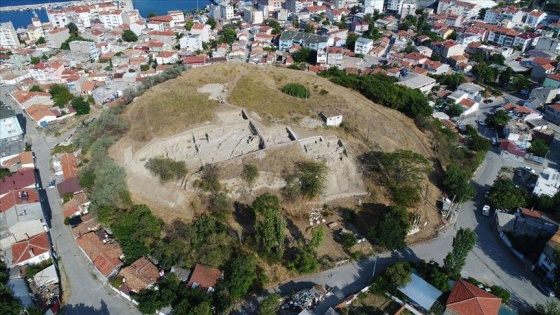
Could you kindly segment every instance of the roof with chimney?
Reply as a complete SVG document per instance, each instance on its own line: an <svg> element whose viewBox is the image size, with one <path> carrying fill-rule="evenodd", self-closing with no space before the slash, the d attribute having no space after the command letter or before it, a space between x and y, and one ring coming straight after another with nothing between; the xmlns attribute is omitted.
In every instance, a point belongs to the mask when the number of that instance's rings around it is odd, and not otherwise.
<svg viewBox="0 0 560 315"><path fill-rule="evenodd" d="M27 240L16 243L12 245L12 258L13 256L12 264L16 265L21 264L32 258L46 253L50 251L50 246L46 232L37 235Z"/></svg>
<svg viewBox="0 0 560 315"><path fill-rule="evenodd" d="M461 315L497 315L501 306L501 299L490 293L473 285L462 279L461 279L456 282L446 303L446 308L456 312Z"/></svg>

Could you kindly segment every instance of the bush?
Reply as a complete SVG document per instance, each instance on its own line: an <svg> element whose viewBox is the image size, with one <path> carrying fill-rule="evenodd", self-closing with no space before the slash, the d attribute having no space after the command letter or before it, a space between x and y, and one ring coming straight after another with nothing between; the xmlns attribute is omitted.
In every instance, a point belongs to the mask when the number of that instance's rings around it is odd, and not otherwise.
<svg viewBox="0 0 560 315"><path fill-rule="evenodd" d="M39 272L53 264L52 263L52 261L53 260L49 259L33 265L28 266L25 272L26 274L26 278L31 279Z"/></svg>
<svg viewBox="0 0 560 315"><path fill-rule="evenodd" d="M201 175L201 179L197 184L202 190L210 192L216 193L221 190L221 185L219 181L219 169L217 165L206 165L202 168Z"/></svg>
<svg viewBox="0 0 560 315"><path fill-rule="evenodd" d="M340 235L339 240L342 246L346 248L349 248L357 244L357 240L354 234L352 233L347 233Z"/></svg>
<svg viewBox="0 0 560 315"><path fill-rule="evenodd" d="M290 83L281 88L282 92L291 96L302 98L308 98L310 97L310 93L308 89L304 86L302 84L296 83Z"/></svg>
<svg viewBox="0 0 560 315"><path fill-rule="evenodd" d="M242 174L242 178L248 183L251 185L254 183L259 176L259 171L256 165L252 164L245 164L243 168Z"/></svg>
<svg viewBox="0 0 560 315"><path fill-rule="evenodd" d="M185 177L188 171L186 165L185 161L175 161L171 159L167 158L151 158L145 163L145 167L154 175L159 177L162 182L166 182L172 180L178 180Z"/></svg>
<svg viewBox="0 0 560 315"><path fill-rule="evenodd" d="M503 303L507 303L509 300L511 296L510 293L501 287L496 285L495 285L490 288L491 289L491 293L500 298L501 298Z"/></svg>

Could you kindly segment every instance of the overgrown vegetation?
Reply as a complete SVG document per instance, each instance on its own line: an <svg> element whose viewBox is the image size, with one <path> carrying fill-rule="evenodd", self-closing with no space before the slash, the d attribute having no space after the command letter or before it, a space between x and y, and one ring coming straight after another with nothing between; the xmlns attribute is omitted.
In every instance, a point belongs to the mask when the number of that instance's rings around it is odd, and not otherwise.
<svg viewBox="0 0 560 315"><path fill-rule="evenodd" d="M285 175L287 184L283 189L283 195L288 200L294 201L299 196L310 199L318 197L322 193L325 188L326 183L325 183L328 170L326 163L308 160L304 161L297 162L294 172Z"/></svg>
<svg viewBox="0 0 560 315"><path fill-rule="evenodd" d="M511 179L500 177L498 177L494 182L489 198L491 205L498 209L513 210L526 205L526 200L527 192L523 188L517 187Z"/></svg>
<svg viewBox="0 0 560 315"><path fill-rule="evenodd" d="M172 180L179 180L185 177L188 171L185 161L175 161L169 158L155 157L157 158L151 158L145 163L145 167L155 176L158 176L162 182L166 182Z"/></svg>
<svg viewBox="0 0 560 315"><path fill-rule="evenodd" d="M47 259L47 260L40 262L40 263L28 266L25 271L26 276L28 279L32 279L37 273L48 267L52 265L52 261L51 259Z"/></svg>
<svg viewBox="0 0 560 315"><path fill-rule="evenodd" d="M468 228L464 229L460 228L454 238L452 243L453 247L452 251L448 253L444 259L444 263L447 273L451 278L456 279L460 278L461 271L465 264L467 256L474 246L476 242L477 236L475 232Z"/></svg>
<svg viewBox="0 0 560 315"><path fill-rule="evenodd" d="M285 237L286 221L280 213L280 202L277 196L269 194L263 194L256 198L251 207L255 216L255 238L258 246L258 250L268 255L274 254L278 258L282 257L284 252L284 241Z"/></svg>
<svg viewBox="0 0 560 315"><path fill-rule="evenodd" d="M391 206L386 208L380 219L378 220L371 226L368 234L373 243L391 250L401 248L405 246L405 238L410 227L410 220L406 208L399 206Z"/></svg>
<svg viewBox="0 0 560 315"><path fill-rule="evenodd" d="M259 171L258 167L254 164L244 164L243 166L243 170L241 176L249 185L253 185L256 180L258 179L259 175Z"/></svg>
<svg viewBox="0 0 560 315"><path fill-rule="evenodd" d="M281 88L282 92L291 96L297 97L305 99L310 97L310 93L308 89L303 85L298 83L288 83Z"/></svg>
<svg viewBox="0 0 560 315"><path fill-rule="evenodd" d="M407 283L411 281L412 268L409 262L399 262L390 266L379 275L375 279L369 288L370 292L378 294L384 294L385 292L389 292L393 293L396 288Z"/></svg>
<svg viewBox="0 0 560 315"><path fill-rule="evenodd" d="M408 116L414 118L421 116L428 116L432 113L432 109L429 105L427 100L420 90L406 87L402 85L395 84L396 80L395 78L383 75L376 75L360 76L352 74L348 74L344 71L333 67L326 71L318 73L321 76L329 79L333 82L342 86L356 90L372 101L388 107L402 112Z"/></svg>

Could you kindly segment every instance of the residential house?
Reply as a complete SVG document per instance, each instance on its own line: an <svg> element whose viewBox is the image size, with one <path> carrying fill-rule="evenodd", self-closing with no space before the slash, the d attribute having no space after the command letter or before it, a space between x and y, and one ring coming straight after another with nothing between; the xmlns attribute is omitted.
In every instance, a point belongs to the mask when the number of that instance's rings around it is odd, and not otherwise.
<svg viewBox="0 0 560 315"><path fill-rule="evenodd" d="M511 214L507 212L503 211L496 211L495 214L496 228L498 233L503 232L513 232L515 228L515 224L517 217L515 214Z"/></svg>
<svg viewBox="0 0 560 315"><path fill-rule="evenodd" d="M181 49L193 52L198 51L203 49L202 41L200 35L194 34L188 34L179 40Z"/></svg>
<svg viewBox="0 0 560 315"><path fill-rule="evenodd" d="M466 315L498 315L501 305L502 299L462 279L456 280L456 282L445 304L446 310L449 314Z"/></svg>
<svg viewBox="0 0 560 315"><path fill-rule="evenodd" d="M538 177L533 190L533 195L539 196L544 195L548 195L546 196L553 197L560 189L560 175L559 171L552 168L547 167L542 170Z"/></svg>
<svg viewBox="0 0 560 315"><path fill-rule="evenodd" d="M489 26L489 31L487 41L490 43L497 45L511 47L515 44L515 38L521 35L521 33L510 28L493 26Z"/></svg>
<svg viewBox="0 0 560 315"><path fill-rule="evenodd" d="M333 46L333 38L311 34L303 32L290 31L286 31L281 34L279 41L279 50L286 51L291 47L295 45L301 45L302 47L309 48L313 50L325 49L329 46Z"/></svg>
<svg viewBox="0 0 560 315"><path fill-rule="evenodd" d="M208 42L210 39L210 35L211 29L210 25L206 24L203 24L197 23L195 24L194 24L190 31L191 34L199 35L202 42Z"/></svg>
<svg viewBox="0 0 560 315"><path fill-rule="evenodd" d="M502 139L501 141L500 139L500 154L503 155L509 155L515 157L524 158L527 154L526 152L521 149L513 142L509 140Z"/></svg>
<svg viewBox="0 0 560 315"><path fill-rule="evenodd" d="M532 32L534 33L523 33L516 36L513 43L513 47L517 48L522 51L525 51L536 45L536 44L541 36L540 34L536 33Z"/></svg>
<svg viewBox="0 0 560 315"><path fill-rule="evenodd" d="M65 153L60 156L60 162L62 170L64 180L69 179L73 177L77 177L78 173L77 162L76 157L74 153Z"/></svg>
<svg viewBox="0 0 560 315"><path fill-rule="evenodd" d="M403 85L413 89L418 89L424 93L429 92L435 86L436 80L427 76L419 74L413 73L409 73L399 78L399 82L395 83L398 84Z"/></svg>
<svg viewBox="0 0 560 315"><path fill-rule="evenodd" d="M21 169L31 169L35 168L33 154L31 151L24 151L15 155L6 157L0 158L0 167L8 169L12 172L16 172Z"/></svg>
<svg viewBox="0 0 560 315"><path fill-rule="evenodd" d="M361 37L356 40L354 52L357 54L367 55L373 48L373 40L368 38Z"/></svg>
<svg viewBox="0 0 560 315"><path fill-rule="evenodd" d="M442 53L442 57L446 59L450 58L454 56L462 56L465 52L465 46L455 42L451 41L446 41L443 45Z"/></svg>
<svg viewBox="0 0 560 315"><path fill-rule="evenodd" d="M49 259L51 256L50 251L51 247L48 238L47 233L43 232L28 239L14 244L11 247L11 255L6 255L6 265L10 268L16 266L33 265Z"/></svg>
<svg viewBox="0 0 560 315"><path fill-rule="evenodd" d="M540 255L538 260L537 265L545 274L549 280L554 281L555 279L555 269L558 267L555 262L556 261L555 254L556 250L560 247L560 230L553 235L547 243L543 251Z"/></svg>
<svg viewBox="0 0 560 315"><path fill-rule="evenodd" d="M68 179L67 179L57 184L57 189L59 192L59 196L63 197L64 195L69 194L73 194L82 190L82 189L79 184L79 181L77 177L73 177Z"/></svg>
<svg viewBox="0 0 560 315"><path fill-rule="evenodd" d="M527 16L525 23L528 27L535 28L545 20L547 16L547 14L538 10L532 10Z"/></svg>
<svg viewBox="0 0 560 315"><path fill-rule="evenodd" d="M428 73L434 75L439 75L446 74L450 69L449 65L440 62L428 60L423 64L423 68L428 70Z"/></svg>
<svg viewBox="0 0 560 315"><path fill-rule="evenodd" d="M64 218L71 218L77 216L84 216L85 221L85 215L89 213L89 207L91 203L88 199L86 194L82 190L82 192L75 193L71 199L62 205L63 212Z"/></svg>
<svg viewBox="0 0 560 315"><path fill-rule="evenodd" d="M6 176L1 179L0 184L0 198L12 191L15 190L30 188L35 188L36 186L34 169L24 169L12 174Z"/></svg>
<svg viewBox="0 0 560 315"><path fill-rule="evenodd" d="M119 259L122 255L122 250L118 244L107 240L108 238L107 233L103 230L99 230L96 232L92 232L86 233L77 238L76 241L81 250L83 251L96 268L104 277L109 278L117 274L119 269L123 264Z"/></svg>
<svg viewBox="0 0 560 315"><path fill-rule="evenodd" d="M144 289L148 289L156 282L159 277L159 271L157 267L147 259L143 257L141 257L130 265L120 270L119 274L117 275L123 278L123 285L127 291L137 293Z"/></svg>
<svg viewBox="0 0 560 315"><path fill-rule="evenodd" d="M531 76L534 80L538 80L544 78L549 75L553 74L555 70L555 67L551 64L537 64L532 68L531 72Z"/></svg>
<svg viewBox="0 0 560 315"><path fill-rule="evenodd" d="M4 149L6 147L14 143L18 143L24 140L24 134L20 124L16 116L12 116L6 118L0 119L0 148Z"/></svg>
<svg viewBox="0 0 560 315"><path fill-rule="evenodd" d="M477 112L479 108L479 103L473 100L466 98L458 102L458 104L462 106L463 110L462 116L467 116L473 114Z"/></svg>
<svg viewBox="0 0 560 315"><path fill-rule="evenodd" d="M421 65L425 63L428 59L426 56L417 52L413 52L404 56L403 60L410 63L413 66L417 65Z"/></svg>
<svg viewBox="0 0 560 315"><path fill-rule="evenodd" d="M169 45L175 45L176 41L175 31L174 33L173 30L157 31L153 30L148 32L148 36L149 36L151 40L155 40Z"/></svg>
<svg viewBox="0 0 560 315"><path fill-rule="evenodd" d="M70 49L71 52L76 53L87 55L89 59L96 60L99 58L99 52L94 42L84 41L73 41L69 43Z"/></svg>
<svg viewBox="0 0 560 315"><path fill-rule="evenodd" d="M15 243L24 241L36 235L43 233L45 225L42 208L37 191L33 189L29 189L13 190L0 198L0 249L7 250Z"/></svg>
<svg viewBox="0 0 560 315"><path fill-rule="evenodd" d="M544 118L556 124L556 125L560 125L560 103L556 103L558 104L549 105L545 106L545 113Z"/></svg>
<svg viewBox="0 0 560 315"><path fill-rule="evenodd" d="M185 16L183 11L179 10L174 10L172 11L168 11L168 16L171 16L176 25L184 25L186 21L185 20Z"/></svg>
<svg viewBox="0 0 560 315"><path fill-rule="evenodd" d="M536 44L535 49L538 51L542 51L551 53L552 55L556 55L556 56L560 55L560 39L557 38L541 37Z"/></svg>
<svg viewBox="0 0 560 315"><path fill-rule="evenodd" d="M487 10L484 17L484 23L496 24L504 20L509 20L517 24L521 24L524 16L523 11L517 7L513 6L506 7L498 7L491 9Z"/></svg>
<svg viewBox="0 0 560 315"><path fill-rule="evenodd" d="M253 25L258 24L262 24L264 20L264 15L262 10L257 10L253 8L248 7L244 7L246 8L243 8L243 17L245 21L249 24Z"/></svg>
<svg viewBox="0 0 560 315"><path fill-rule="evenodd" d="M560 74L548 74L544 80L542 87L545 88L560 88Z"/></svg>
<svg viewBox="0 0 560 315"><path fill-rule="evenodd" d="M41 127L47 126L50 122L55 121L61 116L61 112L59 108L54 108L53 106L49 105L34 104L34 105L29 106L26 110L27 113L38 126Z"/></svg>
<svg viewBox="0 0 560 315"><path fill-rule="evenodd" d="M160 53L156 55L156 60L158 64L167 64L174 63L178 61L178 57L177 53L173 52L165 51L167 52L160 52Z"/></svg>
<svg viewBox="0 0 560 315"><path fill-rule="evenodd" d="M484 88L478 85L471 83L463 83L457 87L457 91L461 92L466 93L468 98L478 101L482 101L482 97L481 94L484 89Z"/></svg>
<svg viewBox="0 0 560 315"><path fill-rule="evenodd" d="M187 286L193 288L199 287L206 291L213 292L217 283L222 277L222 271L216 268L214 268L200 264L196 264L191 274L191 276L188 282Z"/></svg>
<svg viewBox="0 0 560 315"><path fill-rule="evenodd" d="M328 10L326 14L328 19L332 22L336 22L336 23L340 22L343 16L347 17L350 12L348 9L344 8L341 8L339 9Z"/></svg>

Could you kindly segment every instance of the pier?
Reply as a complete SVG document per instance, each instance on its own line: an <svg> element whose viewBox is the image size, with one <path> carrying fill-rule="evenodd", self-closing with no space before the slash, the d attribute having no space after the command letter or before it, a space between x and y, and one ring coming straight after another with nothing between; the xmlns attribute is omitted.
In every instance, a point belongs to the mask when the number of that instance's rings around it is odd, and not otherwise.
<svg viewBox="0 0 560 315"><path fill-rule="evenodd" d="M34 10L47 9L55 7L64 7L78 5L86 2L80 1L66 1L64 2L50 2L39 4L18 5L16 6L4 6L0 7L0 12L9 11L17 11Z"/></svg>

